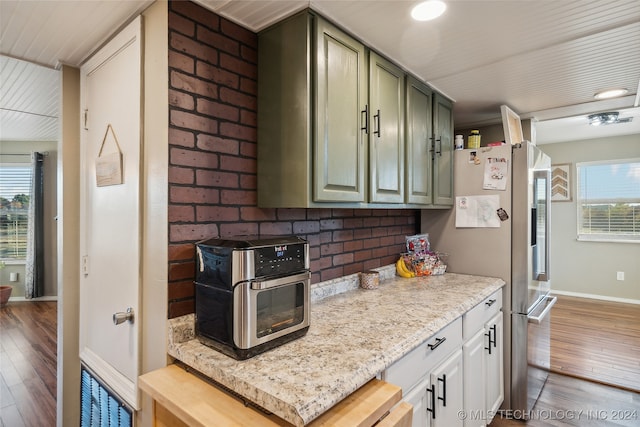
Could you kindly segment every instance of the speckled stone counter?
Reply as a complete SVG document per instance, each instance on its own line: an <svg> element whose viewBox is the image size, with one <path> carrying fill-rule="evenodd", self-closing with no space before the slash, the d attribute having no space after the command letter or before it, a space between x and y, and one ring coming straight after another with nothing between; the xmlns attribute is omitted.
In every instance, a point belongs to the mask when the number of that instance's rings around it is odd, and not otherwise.
<svg viewBox="0 0 640 427"><path fill-rule="evenodd" d="M316 287L311 308L311 327L304 337L244 361L235 360L200 343L194 336L194 315L189 315L170 320L168 350L170 355L267 410L298 426L305 425L340 401L454 320L462 315L505 284L501 279L447 273L443 275L407 279L391 276L385 268L379 288L372 290L358 289L353 277L344 282L332 281ZM332 295L331 287L341 292Z"/></svg>

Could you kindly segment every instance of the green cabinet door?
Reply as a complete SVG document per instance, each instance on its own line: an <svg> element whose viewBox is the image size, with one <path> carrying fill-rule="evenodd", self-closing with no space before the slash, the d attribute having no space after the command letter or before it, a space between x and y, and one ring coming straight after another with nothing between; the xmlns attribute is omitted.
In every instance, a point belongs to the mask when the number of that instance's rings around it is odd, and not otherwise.
<svg viewBox="0 0 640 427"><path fill-rule="evenodd" d="M364 45L355 40L322 19L316 18L316 86L314 158L314 201L366 202L366 158L367 90L366 51Z"/></svg>
<svg viewBox="0 0 640 427"><path fill-rule="evenodd" d="M405 73L401 69L375 53L371 51L369 66L370 75L369 82L370 112L369 148L370 156L369 161L370 173L371 202L395 203L404 203L404 147Z"/></svg>
<svg viewBox="0 0 640 427"><path fill-rule="evenodd" d="M433 204L443 206L453 206L454 201L453 170L453 103L449 100L436 93L434 96L434 117L433 124L435 132L434 157L433 168L434 166Z"/></svg>
<svg viewBox="0 0 640 427"><path fill-rule="evenodd" d="M432 145L433 137L432 114L433 92L427 85L410 76L407 79L407 110L406 145L406 203L433 204L432 194L433 182L433 157Z"/></svg>

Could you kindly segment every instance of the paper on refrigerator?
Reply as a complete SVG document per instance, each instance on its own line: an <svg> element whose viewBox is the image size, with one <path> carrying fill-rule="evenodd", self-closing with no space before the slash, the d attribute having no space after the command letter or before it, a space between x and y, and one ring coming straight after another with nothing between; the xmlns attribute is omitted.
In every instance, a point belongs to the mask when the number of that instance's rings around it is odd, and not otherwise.
<svg viewBox="0 0 640 427"><path fill-rule="evenodd" d="M500 220L497 213L499 206L500 200L498 195L487 195L485 196L460 196L456 197L456 219L455 217L456 228L500 228Z"/></svg>

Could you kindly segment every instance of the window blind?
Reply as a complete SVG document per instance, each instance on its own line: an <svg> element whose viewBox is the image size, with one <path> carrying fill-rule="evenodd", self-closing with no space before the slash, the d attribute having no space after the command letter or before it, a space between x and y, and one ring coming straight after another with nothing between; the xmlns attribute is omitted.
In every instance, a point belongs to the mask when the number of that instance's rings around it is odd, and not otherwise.
<svg viewBox="0 0 640 427"><path fill-rule="evenodd" d="M20 260L26 258L29 199L32 169L31 164L3 164L0 168L0 259L13 260Z"/></svg>
<svg viewBox="0 0 640 427"><path fill-rule="evenodd" d="M640 159L623 160L602 162L577 163L578 189L577 207L578 221L578 239L583 240L640 241Z"/></svg>

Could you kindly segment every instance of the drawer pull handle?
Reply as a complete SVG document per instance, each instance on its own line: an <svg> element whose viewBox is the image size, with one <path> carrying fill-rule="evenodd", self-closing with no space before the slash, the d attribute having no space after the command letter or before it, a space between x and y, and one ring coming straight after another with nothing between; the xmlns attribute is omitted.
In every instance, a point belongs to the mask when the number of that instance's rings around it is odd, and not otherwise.
<svg viewBox="0 0 640 427"><path fill-rule="evenodd" d="M485 303L488 307L489 307L493 305L496 301L496 299L491 299L489 300Z"/></svg>
<svg viewBox="0 0 640 427"><path fill-rule="evenodd" d="M495 323L485 335L489 338L488 347L485 347L486 350L488 350L488 354L492 355L492 344L495 349L497 345L496 327ZM493 340L492 337L492 330L493 332Z"/></svg>
<svg viewBox="0 0 640 427"><path fill-rule="evenodd" d="M431 407L430 409L427 405L426 411L431 413L432 419L436 419L436 411L435 390L435 384L432 384L430 388L427 388L427 392L431 394Z"/></svg>
<svg viewBox="0 0 640 427"><path fill-rule="evenodd" d="M434 344L428 344L429 349L433 351L434 350L446 340L446 337L442 337L444 338L436 338Z"/></svg>
<svg viewBox="0 0 640 427"><path fill-rule="evenodd" d="M443 407L446 407L446 374L444 374L443 373L442 378L438 378L438 381L442 382L443 386L442 387L442 397L438 397L438 400L441 400L443 403Z"/></svg>

